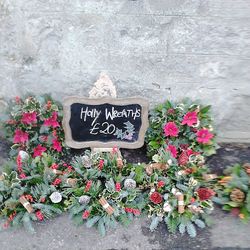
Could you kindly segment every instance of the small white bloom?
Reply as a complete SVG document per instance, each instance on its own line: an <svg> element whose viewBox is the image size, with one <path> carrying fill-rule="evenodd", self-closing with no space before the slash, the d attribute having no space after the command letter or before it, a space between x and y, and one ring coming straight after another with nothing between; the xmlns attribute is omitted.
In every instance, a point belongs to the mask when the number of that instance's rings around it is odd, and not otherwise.
<svg viewBox="0 0 250 250"><path fill-rule="evenodd" d="M168 165L172 165L172 160L170 159L167 161Z"/></svg>
<svg viewBox="0 0 250 250"><path fill-rule="evenodd" d="M136 187L136 181L133 181L135 180L128 178L130 179L126 179L124 182L124 187L127 189L135 189Z"/></svg>
<svg viewBox="0 0 250 250"><path fill-rule="evenodd" d="M167 202L165 204L164 202L163 209L165 212L170 212L172 209L171 205Z"/></svg>
<svg viewBox="0 0 250 250"><path fill-rule="evenodd" d="M62 195L58 192L53 192L50 196L50 198L53 203L57 203L61 202L62 198Z"/></svg>
<svg viewBox="0 0 250 250"><path fill-rule="evenodd" d="M171 191L171 193L175 195L177 193L177 189L176 188L172 188Z"/></svg>
<svg viewBox="0 0 250 250"><path fill-rule="evenodd" d="M155 188L153 188L150 190L150 194L154 192L155 192Z"/></svg>
<svg viewBox="0 0 250 250"><path fill-rule="evenodd" d="M157 154L155 154L152 158L153 161L157 163L160 161L160 156Z"/></svg>
<svg viewBox="0 0 250 250"><path fill-rule="evenodd" d="M22 150L20 151L19 152L19 156L21 157L22 161L27 161L29 158L29 154L26 152Z"/></svg>
<svg viewBox="0 0 250 250"><path fill-rule="evenodd" d="M79 200L79 203L83 205L87 205L90 201L90 197L87 195L81 195L83 196L79 197L78 202Z"/></svg>
<svg viewBox="0 0 250 250"><path fill-rule="evenodd" d="M177 172L177 176L180 176L184 175L185 171L181 170Z"/></svg>

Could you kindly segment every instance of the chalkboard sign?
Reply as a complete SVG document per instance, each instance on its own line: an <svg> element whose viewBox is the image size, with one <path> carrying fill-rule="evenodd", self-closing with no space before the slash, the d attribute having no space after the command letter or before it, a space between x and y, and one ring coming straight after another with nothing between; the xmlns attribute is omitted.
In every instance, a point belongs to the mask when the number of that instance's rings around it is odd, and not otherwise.
<svg viewBox="0 0 250 250"><path fill-rule="evenodd" d="M141 98L111 99L113 98L90 99L74 97L69 97L64 102L64 117L63 124L65 132L65 141L68 146L74 148L95 147L99 147L103 148L116 146L126 148L140 148L144 143L144 138L146 130L148 126L148 102Z"/></svg>

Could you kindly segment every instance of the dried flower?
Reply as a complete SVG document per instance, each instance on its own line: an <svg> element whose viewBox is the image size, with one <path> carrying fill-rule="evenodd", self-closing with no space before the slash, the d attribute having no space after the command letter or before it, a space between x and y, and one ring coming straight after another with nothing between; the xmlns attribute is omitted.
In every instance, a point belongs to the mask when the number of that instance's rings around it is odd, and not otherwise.
<svg viewBox="0 0 250 250"><path fill-rule="evenodd" d="M92 166L91 161L91 160L89 156L85 155L84 155L80 158L82 159L82 163L85 168L91 168L91 164Z"/></svg>
<svg viewBox="0 0 250 250"><path fill-rule="evenodd" d="M56 191L57 192L53 192L50 196L51 201L54 203L60 203L62 199L62 197L61 193L60 193Z"/></svg>
<svg viewBox="0 0 250 250"><path fill-rule="evenodd" d="M136 181L132 179L126 179L124 182L124 187L127 189L132 189L136 188Z"/></svg>
<svg viewBox="0 0 250 250"><path fill-rule="evenodd" d="M83 196L79 197L78 202L79 200L79 203L83 205L87 205L90 201L90 196L86 195L81 195Z"/></svg>

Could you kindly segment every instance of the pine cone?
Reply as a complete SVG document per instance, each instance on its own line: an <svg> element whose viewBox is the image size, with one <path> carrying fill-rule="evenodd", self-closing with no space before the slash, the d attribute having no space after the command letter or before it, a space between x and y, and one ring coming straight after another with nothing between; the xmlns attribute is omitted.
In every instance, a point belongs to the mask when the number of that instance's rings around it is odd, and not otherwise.
<svg viewBox="0 0 250 250"><path fill-rule="evenodd" d="M250 163L245 163L243 166L243 167L248 175L250 175Z"/></svg>
<svg viewBox="0 0 250 250"><path fill-rule="evenodd" d="M243 193L240 189L236 188L234 188L231 193L230 195L230 199L235 202L240 203L244 201L245 197L244 191Z"/></svg>
<svg viewBox="0 0 250 250"><path fill-rule="evenodd" d="M179 157L178 162L180 166L185 166L189 160L189 158L186 152L184 150Z"/></svg>

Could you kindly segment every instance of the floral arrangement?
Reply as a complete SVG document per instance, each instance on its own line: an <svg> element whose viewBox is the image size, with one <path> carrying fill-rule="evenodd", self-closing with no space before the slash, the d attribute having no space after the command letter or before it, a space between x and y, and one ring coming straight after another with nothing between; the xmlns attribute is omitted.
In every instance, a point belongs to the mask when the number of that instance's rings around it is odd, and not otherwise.
<svg viewBox="0 0 250 250"><path fill-rule="evenodd" d="M62 126L62 105L52 100L50 96L45 95L37 98L33 96L30 96L24 99L17 97L10 103L9 118L3 125L6 131L6 134L13 144L11 152L10 152L12 156L16 156L21 149L33 155L33 159L37 156L41 156L44 152L55 155L62 156L66 151L64 143L64 134Z"/></svg>
<svg viewBox="0 0 250 250"><path fill-rule="evenodd" d="M142 171L137 171L141 168L133 165L126 165L124 161L119 157L115 148L111 154L105 153L99 153L91 154L88 150L82 157L76 157L72 165L77 173L79 174L77 185L66 191L71 197L69 201L69 210L71 217L75 222L77 224L83 224L85 221L88 228L96 225L101 235L105 235L107 229L116 227L117 223L121 223L124 225L128 225L132 220L134 216L139 216L144 206L145 201L142 198L141 189L139 189L139 185L142 181Z"/></svg>
<svg viewBox="0 0 250 250"><path fill-rule="evenodd" d="M135 217L146 213L151 219L150 230L154 230L160 221L164 220L171 234L177 230L182 234L186 232L193 238L196 234L196 226L203 228L209 223L208 216L213 209L212 199L215 194L207 181L212 176L205 165L205 157L215 152L216 146L209 113L209 106L205 107L187 102L176 105L169 102L159 106L152 112L150 126L147 136L148 152L152 157L153 163L147 165L143 164L129 164L122 158L118 149L114 147L110 153L101 153L85 151L84 155L73 158L69 165L64 161L67 150L64 144L64 133L62 127L62 120L61 105L47 96L39 98L31 97L24 99L16 98L15 104L11 106L9 118L4 126L10 139L13 143L11 150L12 161L8 162L0 178L0 218L4 219L2 228L24 225L29 231L33 232L32 222L37 221L41 222L65 211L69 211L70 216L76 225L84 224L88 227L96 226L102 236L110 228L115 228L118 223L128 225Z"/></svg>
<svg viewBox="0 0 250 250"><path fill-rule="evenodd" d="M216 202L222 205L223 210L231 212L231 214L240 218L243 222L247 222L250 218L250 164L248 163L242 164L244 165L237 164L224 170L225 176L220 177L217 183L214 188L218 195L214 200Z"/></svg>
<svg viewBox="0 0 250 250"><path fill-rule="evenodd" d="M150 126L146 138L148 151L148 155L152 157L162 146L171 153L173 157L179 160L181 165L191 154L200 154L206 156L214 154L217 147L215 140L215 133L213 132L212 119L210 113L210 106L203 106L199 104L193 103L189 100L185 100L184 102L176 104L168 101L157 106L150 114Z"/></svg>
<svg viewBox="0 0 250 250"><path fill-rule="evenodd" d="M168 152L162 149L158 154L153 157L157 162L150 164L145 168L148 175L145 188L147 195L147 208L148 216L152 219L150 227L152 231L157 227L159 222L164 221L166 224L169 232L174 233L177 229L182 235L186 232L192 237L196 237L196 230L195 226L202 228L209 224L209 215L213 209L212 197L216 194L213 190L207 186L207 182L206 181L208 177L213 178L213 175L208 174L208 168L203 164L199 164L200 156L196 155L194 159L185 166L180 166L177 160Z"/></svg>
<svg viewBox="0 0 250 250"><path fill-rule="evenodd" d="M63 194L63 189L68 186L67 181L67 177L73 169L65 163L57 163L53 157L45 153L41 156L38 156L34 159L25 152L24 151L20 151L17 157L17 162L8 162L4 169L4 171L0 177L0 200L1 204L0 217L5 219L5 221L1 228L7 228L10 226L17 226L24 225L26 229L31 232L35 231L32 225L32 221L42 221L46 219L49 219L63 212L64 208L64 200L68 198Z"/></svg>

